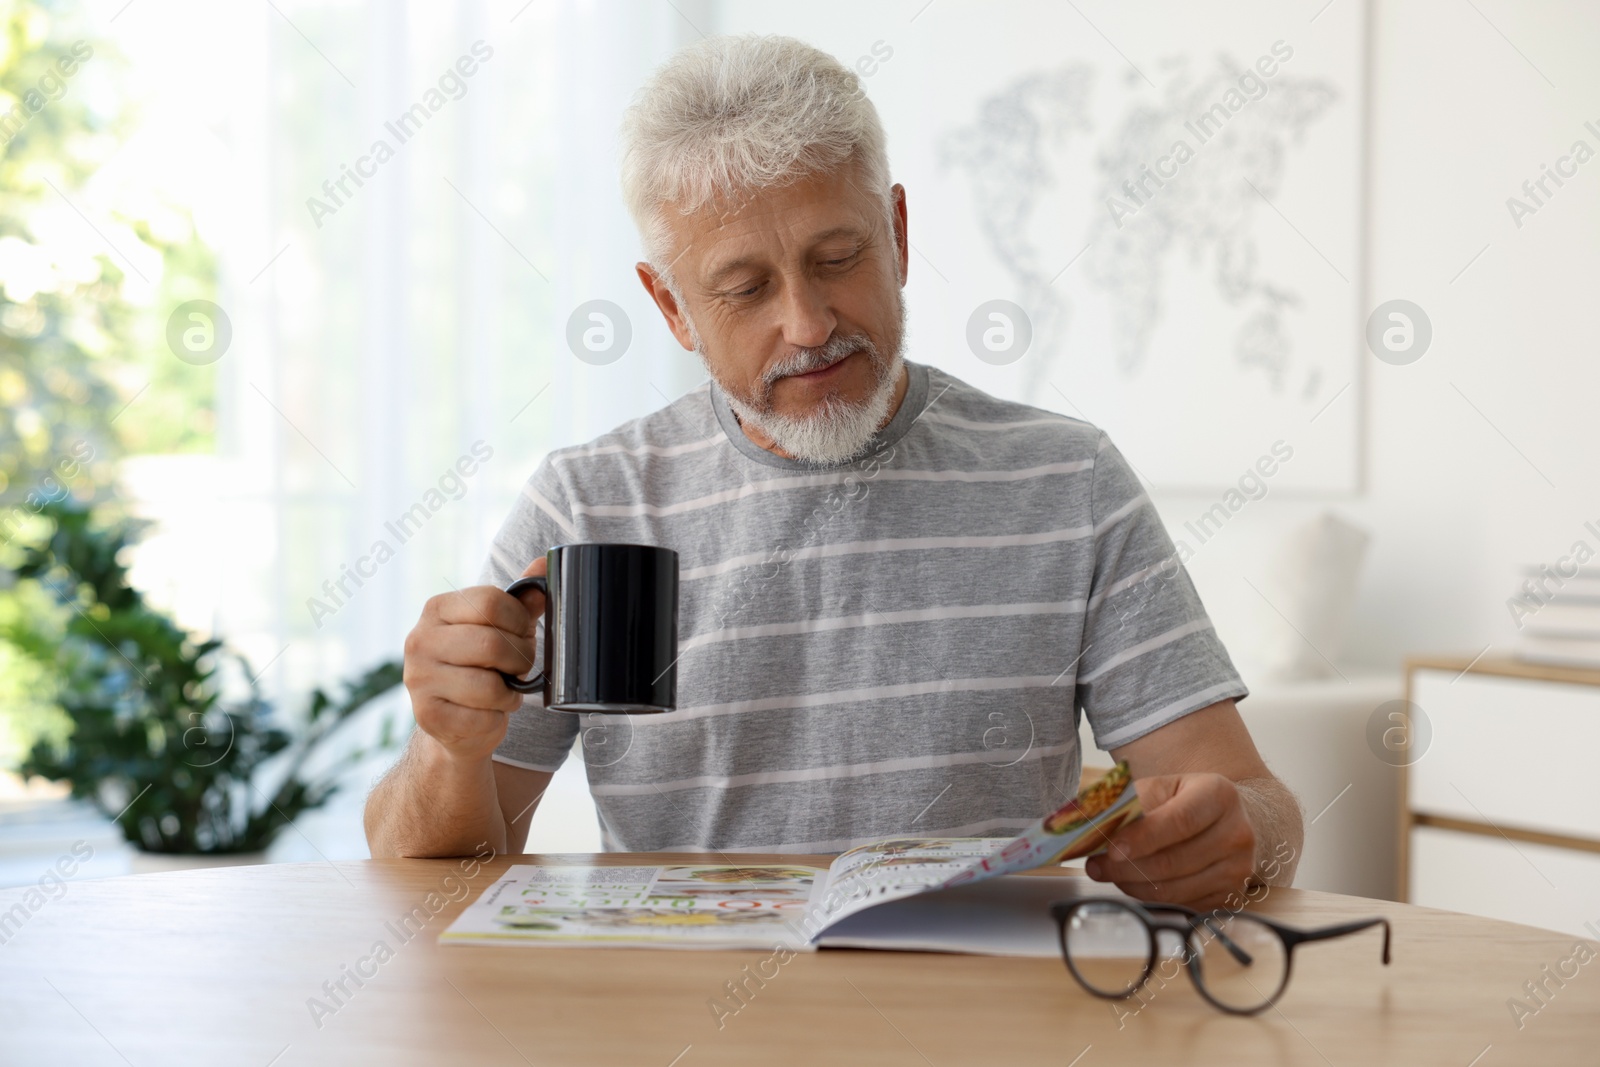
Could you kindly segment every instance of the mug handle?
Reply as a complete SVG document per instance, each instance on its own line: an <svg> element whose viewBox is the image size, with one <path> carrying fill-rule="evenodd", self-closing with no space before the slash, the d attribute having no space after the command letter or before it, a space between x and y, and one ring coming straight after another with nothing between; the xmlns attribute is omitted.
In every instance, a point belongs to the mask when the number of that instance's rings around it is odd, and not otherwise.
<svg viewBox="0 0 1600 1067"><path fill-rule="evenodd" d="M498 671L506 684L511 689L520 693L532 693L542 691L545 681L545 673L542 671L530 678L524 679L504 671ZM526 576L518 579L505 589L505 592L515 597L519 597L520 593L530 588L539 590L546 600L546 608L548 613L549 594L546 576Z"/></svg>

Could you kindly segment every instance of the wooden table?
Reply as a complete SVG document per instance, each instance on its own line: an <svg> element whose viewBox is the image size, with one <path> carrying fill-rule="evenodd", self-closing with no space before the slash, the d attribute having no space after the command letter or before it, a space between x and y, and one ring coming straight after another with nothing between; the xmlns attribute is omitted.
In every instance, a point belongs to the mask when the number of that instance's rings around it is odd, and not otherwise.
<svg viewBox="0 0 1600 1067"><path fill-rule="evenodd" d="M1272 890L1258 910L1307 925L1382 913L1394 922L1393 965L1381 966L1377 932L1302 948L1280 1009L1252 1019L1223 1016L1201 1001L1183 976L1132 1016L1082 992L1059 961L835 950L796 955L719 1026L709 1002L771 953L439 946L434 938L509 862L704 862L705 856L499 857L466 881L456 861L376 861L233 868L66 883L68 888L0 937L0 1064L74 1065L527 1064L616 1064L681 1067L709 1064L1141 1064L1471 1065L1600 1064L1600 957L1585 964L1518 1028L1507 1002L1573 954L1574 938L1536 929L1400 904L1298 890ZM373 975L320 1019L308 1002L370 955L382 939L394 957L359 965ZM429 923L406 943L395 936L400 918L420 907ZM826 863L826 858L741 856L741 861ZM0 916L24 899L24 890L0 890Z"/></svg>

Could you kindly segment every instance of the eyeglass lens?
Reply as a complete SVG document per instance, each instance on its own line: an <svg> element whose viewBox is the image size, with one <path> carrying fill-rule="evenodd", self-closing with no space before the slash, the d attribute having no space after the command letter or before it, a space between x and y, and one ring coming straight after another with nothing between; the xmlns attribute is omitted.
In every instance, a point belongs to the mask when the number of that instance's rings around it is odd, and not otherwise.
<svg viewBox="0 0 1600 1067"><path fill-rule="evenodd" d="M1281 938L1273 929L1245 914L1224 914L1204 917L1189 935L1189 943L1197 963L1198 976L1207 994L1222 1006L1238 1011L1253 1011L1273 1000L1281 991L1287 980L1289 963L1288 952Z"/></svg>
<svg viewBox="0 0 1600 1067"><path fill-rule="evenodd" d="M1069 966L1084 985L1101 996L1124 997L1136 989L1146 974L1153 952L1152 931L1134 912L1117 902L1095 902L1075 908L1062 928L1063 947Z"/></svg>

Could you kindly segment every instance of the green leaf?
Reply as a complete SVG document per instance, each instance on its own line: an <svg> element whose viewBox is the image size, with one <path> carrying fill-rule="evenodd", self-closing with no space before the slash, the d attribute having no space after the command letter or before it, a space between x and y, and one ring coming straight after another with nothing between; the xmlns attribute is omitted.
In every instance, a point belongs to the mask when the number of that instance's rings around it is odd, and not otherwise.
<svg viewBox="0 0 1600 1067"><path fill-rule="evenodd" d="M65 743L37 742L20 765L22 773L68 783L73 796L93 801L110 815L127 806L117 824L134 846L160 852L233 852L263 849L297 816L321 806L339 789L339 775L369 752L357 747L310 776L304 769L338 728L402 681L400 662L383 662L354 677L337 697L315 688L300 729L284 729L252 680L246 697L223 700L219 662L231 658L250 679L248 665L219 638L197 638L145 603L118 561L139 528L133 523L97 520L89 509L67 502L43 510L52 528L18 571L68 618L55 637L42 627L12 623L20 649L55 671L57 707L72 724ZM386 748L394 738L386 720L382 743Z"/></svg>

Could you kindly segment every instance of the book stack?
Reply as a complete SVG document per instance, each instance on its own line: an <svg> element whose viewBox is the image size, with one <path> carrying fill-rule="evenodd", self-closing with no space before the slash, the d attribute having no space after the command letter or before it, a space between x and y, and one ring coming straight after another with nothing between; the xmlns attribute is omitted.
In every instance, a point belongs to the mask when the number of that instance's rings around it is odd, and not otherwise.
<svg viewBox="0 0 1600 1067"><path fill-rule="evenodd" d="M1520 629L1515 656L1524 661L1552 665L1600 669L1600 568L1580 567L1574 577L1562 576L1547 568L1528 568L1520 595L1509 602Z"/></svg>

